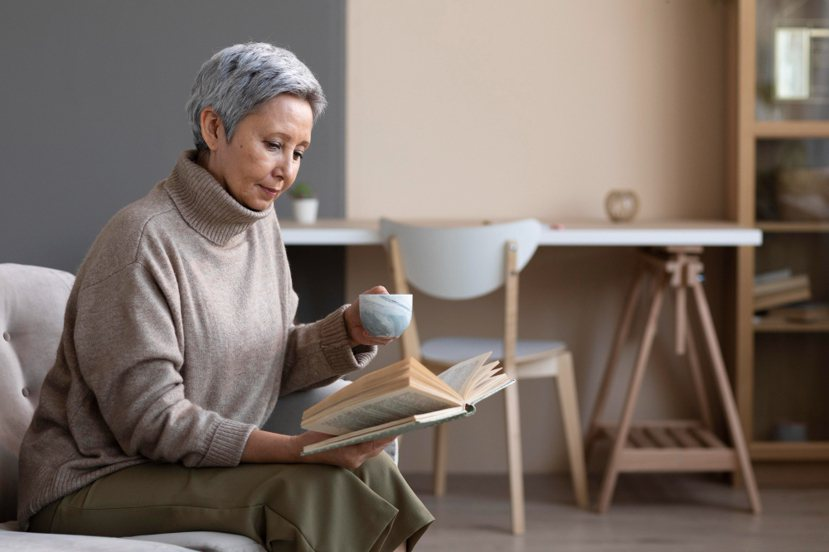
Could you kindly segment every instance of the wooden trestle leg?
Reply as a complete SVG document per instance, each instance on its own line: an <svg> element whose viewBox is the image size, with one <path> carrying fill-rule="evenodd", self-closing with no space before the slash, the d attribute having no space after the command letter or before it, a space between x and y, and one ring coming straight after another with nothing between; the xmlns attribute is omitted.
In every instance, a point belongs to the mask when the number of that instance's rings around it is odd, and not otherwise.
<svg viewBox="0 0 829 552"><path fill-rule="evenodd" d="M590 422L586 446L589 453L594 442L601 437L609 437L612 445L597 503L598 512L606 512L609 507L619 474L625 472L684 472L723 471L740 475L744 480L751 511L760 513L761 505L745 439L701 280L703 265L699 258L702 249L697 247L643 252L641 267L628 296L614 341ZM674 288L675 310L675 353L680 356L687 354L696 398L700 409L701 420L662 420L633 422L634 412L658 326L659 316L669 287ZM631 330L632 319L648 273L654 278L648 301L648 312L618 425L600 423L622 348ZM727 445L711 432L712 419L702 376L703 369L694 336L692 310L696 312L696 320L701 328L718 398L723 408L732 444ZM694 309L689 308L686 292L690 293Z"/></svg>

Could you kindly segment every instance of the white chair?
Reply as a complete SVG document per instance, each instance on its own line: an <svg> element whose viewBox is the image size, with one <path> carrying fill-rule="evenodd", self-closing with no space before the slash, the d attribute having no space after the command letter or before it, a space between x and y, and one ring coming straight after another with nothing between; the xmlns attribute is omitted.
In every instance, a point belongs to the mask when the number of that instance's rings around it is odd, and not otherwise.
<svg viewBox="0 0 829 552"><path fill-rule="evenodd" d="M505 299L503 328L493 328L492 336L501 333L500 337L443 337L420 343L415 318L401 339L402 355L416 358L437 373L463 359L491 350L509 375L517 379L556 377L576 503L584 509L588 504L586 473L571 354L561 341L518 340L518 275L536 251L541 231L541 223L532 219L500 224L437 227L412 225L383 219L380 226L381 237L386 245L396 293L409 293L409 284L424 294L440 299L452 301L473 299L505 287ZM524 503L518 385L513 385L505 390L505 416L513 533L522 534L525 529ZM434 492L438 497L446 492L446 427L436 426L434 461Z"/></svg>

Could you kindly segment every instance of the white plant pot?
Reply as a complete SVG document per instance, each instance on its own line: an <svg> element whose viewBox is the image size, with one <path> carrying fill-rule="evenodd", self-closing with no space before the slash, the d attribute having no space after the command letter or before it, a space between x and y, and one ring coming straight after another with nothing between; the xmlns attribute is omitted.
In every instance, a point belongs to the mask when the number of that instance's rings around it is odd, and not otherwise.
<svg viewBox="0 0 829 552"><path fill-rule="evenodd" d="M304 198L302 199L293 199L293 207L294 217L297 222L303 224L312 224L316 222L318 210L319 200L316 198Z"/></svg>

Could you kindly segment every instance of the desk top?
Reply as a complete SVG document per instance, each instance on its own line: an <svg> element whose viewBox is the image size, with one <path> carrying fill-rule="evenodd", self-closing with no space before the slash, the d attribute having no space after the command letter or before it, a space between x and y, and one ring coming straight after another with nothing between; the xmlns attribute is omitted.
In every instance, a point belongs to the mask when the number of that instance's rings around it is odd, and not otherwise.
<svg viewBox="0 0 829 552"><path fill-rule="evenodd" d="M561 225L550 226L542 233L540 245L547 246L757 246L762 244L762 233L759 229L741 226L727 221L647 221L618 224L597 220L591 221L565 222ZM312 225L301 225L293 221L281 221L283 237L286 245L380 245L379 220L323 219ZM441 224L451 224L451 221L440 221Z"/></svg>

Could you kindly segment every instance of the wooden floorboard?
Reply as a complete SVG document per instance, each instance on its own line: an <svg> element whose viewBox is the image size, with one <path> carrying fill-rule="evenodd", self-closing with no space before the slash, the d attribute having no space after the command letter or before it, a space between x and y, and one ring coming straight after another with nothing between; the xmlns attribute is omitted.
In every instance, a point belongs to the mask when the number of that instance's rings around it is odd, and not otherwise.
<svg viewBox="0 0 829 552"><path fill-rule="evenodd" d="M623 474L620 478L609 512L603 515L577 509L573 504L569 480L562 476L526 476L526 495L527 533L522 536L511 536L506 476L450 476L447 495L438 500L430 494L430 476L407 475L412 486L437 519L418 545L417 552L503 551L514 552L556 551L569 552L727 552L739 551L762 552L829 552L829 485L804 485L760 487L764 513L756 517L749 512L747 496L743 490L732 486L724 477L714 474ZM591 498L595 501L599 479L591 480Z"/></svg>

